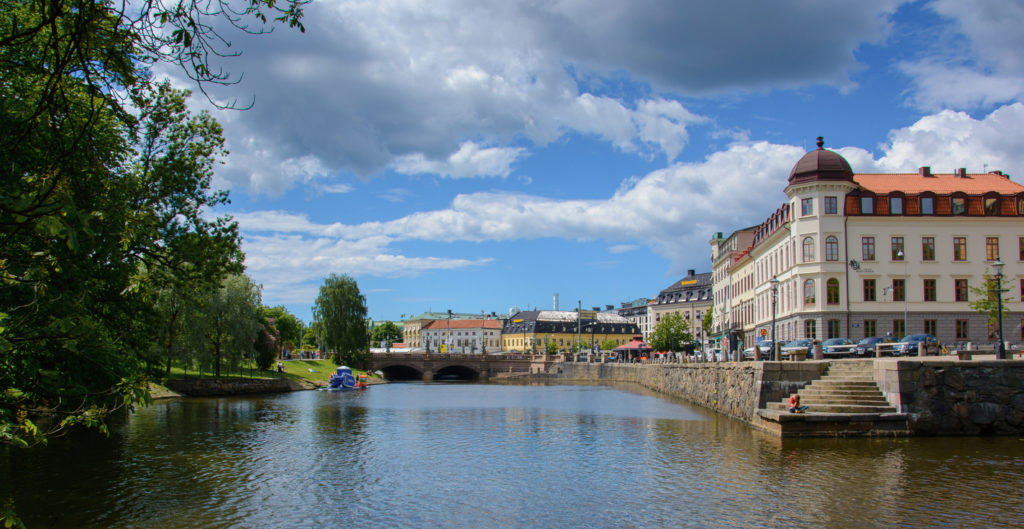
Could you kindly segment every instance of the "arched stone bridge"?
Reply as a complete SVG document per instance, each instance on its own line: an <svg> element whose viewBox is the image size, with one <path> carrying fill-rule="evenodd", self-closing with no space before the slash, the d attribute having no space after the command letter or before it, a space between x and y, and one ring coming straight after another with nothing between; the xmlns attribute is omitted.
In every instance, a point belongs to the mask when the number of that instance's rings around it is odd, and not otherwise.
<svg viewBox="0 0 1024 529"><path fill-rule="evenodd" d="M562 359L560 355L512 355L466 354L386 353L374 353L368 365L368 371L382 371L387 380L421 380L428 381L445 379L466 380L486 380L493 377L513 376L526 374L554 372Z"/></svg>

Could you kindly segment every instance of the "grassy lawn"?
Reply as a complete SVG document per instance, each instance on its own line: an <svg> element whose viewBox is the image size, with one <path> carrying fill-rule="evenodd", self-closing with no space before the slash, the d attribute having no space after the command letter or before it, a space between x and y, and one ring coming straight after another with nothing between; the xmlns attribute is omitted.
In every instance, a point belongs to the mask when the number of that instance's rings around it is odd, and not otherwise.
<svg viewBox="0 0 1024 529"><path fill-rule="evenodd" d="M222 378L286 378L307 380L316 383L326 383L330 375L336 370L337 366L329 359L322 360L281 360L285 370L284 374L276 371L277 360L272 366L271 370L265 371L258 371L253 364L244 364L240 372L236 369L229 374L223 366L220 374ZM186 374L180 366L173 366L170 373L169 378L199 378L199 371L189 370ZM206 372L202 373L202 378L213 378L212 372ZM353 369L353 374L357 376L364 371Z"/></svg>

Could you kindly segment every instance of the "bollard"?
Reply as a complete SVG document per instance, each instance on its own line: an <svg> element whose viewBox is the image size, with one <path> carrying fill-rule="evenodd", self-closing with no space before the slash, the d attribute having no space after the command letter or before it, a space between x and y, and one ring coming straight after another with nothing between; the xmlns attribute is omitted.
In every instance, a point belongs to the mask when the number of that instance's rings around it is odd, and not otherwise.
<svg viewBox="0 0 1024 529"><path fill-rule="evenodd" d="M923 342L919 342L918 349L918 357L922 357L927 355L926 343L922 341Z"/></svg>
<svg viewBox="0 0 1024 529"><path fill-rule="evenodd" d="M815 360L823 360L824 358L821 342L815 339L813 347L813 354Z"/></svg>

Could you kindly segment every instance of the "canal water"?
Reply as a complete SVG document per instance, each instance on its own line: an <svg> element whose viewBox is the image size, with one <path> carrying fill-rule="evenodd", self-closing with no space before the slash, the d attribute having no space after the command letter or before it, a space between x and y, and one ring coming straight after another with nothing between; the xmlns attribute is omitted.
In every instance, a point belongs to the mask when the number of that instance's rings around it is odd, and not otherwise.
<svg viewBox="0 0 1024 529"><path fill-rule="evenodd" d="M752 430L744 424L636 388L586 385L404 384L377 385L364 392L305 392L246 398L185 399L159 402L114 425L108 438L90 432L40 448L0 450L0 499L12 498L28 527L265 528L451 528L900 527L1024 527L1024 440L1016 438L932 438L893 440L780 440Z"/></svg>

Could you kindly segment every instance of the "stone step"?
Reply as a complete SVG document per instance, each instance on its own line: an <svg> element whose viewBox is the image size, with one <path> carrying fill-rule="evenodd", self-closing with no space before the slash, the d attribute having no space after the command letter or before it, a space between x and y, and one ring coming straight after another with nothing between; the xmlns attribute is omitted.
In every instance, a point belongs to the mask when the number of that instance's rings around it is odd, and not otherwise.
<svg viewBox="0 0 1024 529"><path fill-rule="evenodd" d="M828 388L815 386L805 386L799 393L802 395L814 393L818 394L841 395L861 395L869 397L883 394L878 388L868 388L861 386L856 386L849 388L845 388L841 386L829 387Z"/></svg>
<svg viewBox="0 0 1024 529"><path fill-rule="evenodd" d="M835 387L839 386L852 387L866 387L870 388L872 387L877 388L877 383L872 380L871 381L863 380L853 380L831 379L824 378L813 381L810 385L817 387Z"/></svg>
<svg viewBox="0 0 1024 529"><path fill-rule="evenodd" d="M834 397L830 398L825 398L801 399L801 404L808 405L858 405L881 406L889 406L889 403L884 398L874 399L844 398L838 398Z"/></svg>
<svg viewBox="0 0 1024 529"><path fill-rule="evenodd" d="M802 391L798 393L801 399L806 401L839 400L844 400L868 402L887 402L885 398L882 394L878 393L868 395L854 394L819 393L817 392L809 393ZM784 402L788 402L788 399L783 399Z"/></svg>
<svg viewBox="0 0 1024 529"><path fill-rule="evenodd" d="M803 404L809 406L805 413L892 413L896 413L896 408L892 406L879 406L863 405L845 404L841 405L831 404L823 404L819 405L813 404ZM767 409L778 411L788 411L788 406L784 403L769 403Z"/></svg>

